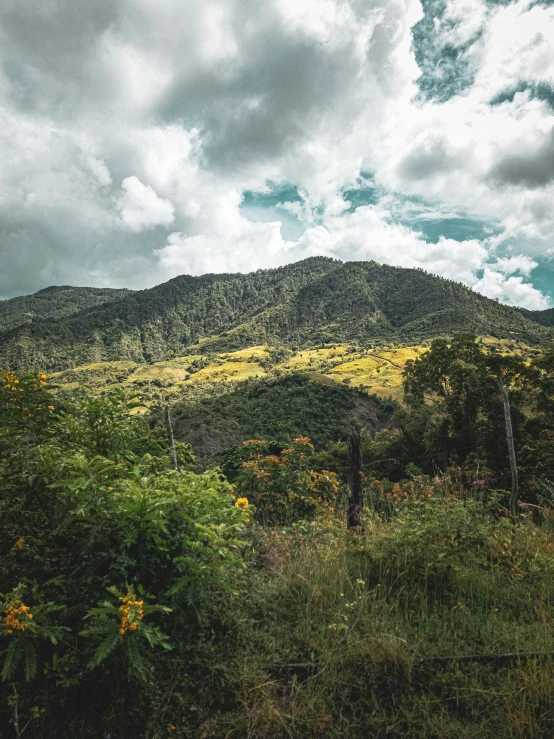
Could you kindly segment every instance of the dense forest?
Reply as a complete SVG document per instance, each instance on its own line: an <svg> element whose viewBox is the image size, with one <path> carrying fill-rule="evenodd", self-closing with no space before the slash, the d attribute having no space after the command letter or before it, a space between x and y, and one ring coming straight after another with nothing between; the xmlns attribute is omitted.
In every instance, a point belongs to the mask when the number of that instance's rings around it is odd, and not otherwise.
<svg viewBox="0 0 554 739"><path fill-rule="evenodd" d="M143 406L142 395L114 384L95 387L59 385L44 370L5 370L0 376L0 610L0 731L5 738L107 737L111 739L197 737L467 737L505 737L550 737L554 732L552 653L554 592L554 347L538 347L539 327L533 352L513 351L449 329L450 338L436 338L402 366L403 401L380 398L363 389L304 372L250 379L219 394L208 389L170 407ZM354 459L348 441L360 430L364 504L359 526L347 526ZM533 334L517 311L468 298L468 316L477 304L487 316L506 316ZM66 319L66 326L126 304L134 295ZM324 281L343 266L318 260ZM412 311L396 324L414 325L417 305ZM463 288L429 278L445 292ZM364 280L375 267L363 265ZM509 450L516 456L515 478Z"/></svg>
<svg viewBox="0 0 554 739"><path fill-rule="evenodd" d="M540 324L547 327L551 327L554 326L554 309L550 308L539 311L532 311L524 309L519 309L522 314L527 318Z"/></svg>
<svg viewBox="0 0 554 739"><path fill-rule="evenodd" d="M58 286L44 289L34 294L15 298L8 300L0 301L0 334L33 322L63 319L85 310L131 295L133 291L124 289L95 288L63 286Z"/></svg>
<svg viewBox="0 0 554 739"><path fill-rule="evenodd" d="M343 341L367 344L386 341L418 342L425 339L467 331L539 344L548 338L550 330L518 311L477 294L462 285L428 274L421 270L397 268L370 262L345 262L319 256L280 268L247 274L204 275L199 277L179 276L161 285L92 307L86 306L75 314L27 323L0 331L0 366L12 369L61 370L93 362L120 360L148 363L190 353L200 340L204 351L230 351L262 343L277 346L296 347ZM7 301L6 311L14 301Z"/></svg>

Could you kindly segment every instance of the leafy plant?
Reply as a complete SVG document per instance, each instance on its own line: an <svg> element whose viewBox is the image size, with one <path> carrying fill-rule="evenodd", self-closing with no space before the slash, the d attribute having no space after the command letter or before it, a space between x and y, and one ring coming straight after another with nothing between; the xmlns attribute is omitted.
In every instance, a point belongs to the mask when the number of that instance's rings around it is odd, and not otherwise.
<svg viewBox="0 0 554 739"><path fill-rule="evenodd" d="M23 601L25 587L21 582L14 590L4 595L0 593L0 601L1 617L0 624L3 640L7 645L3 651L4 659L1 675L2 679L6 681L13 679L20 664L23 663L25 680L29 681L36 677L37 671L37 645L40 640L48 640L51 644L56 645L61 637L71 631L67 627L59 626L51 623L50 614L64 610L64 607L51 602L28 606Z"/></svg>
<svg viewBox="0 0 554 739"><path fill-rule="evenodd" d="M170 613L172 609L166 606L145 604L145 600L150 596L142 593L140 601L133 588L128 586L126 594L111 586L108 591L117 602L107 600L99 602L97 607L90 610L84 618L91 621L80 634L96 643L93 655L89 663L91 669L99 666L117 649L122 650L127 668L128 676L145 682L150 669L145 654L146 648L153 648L159 646L167 650L171 649L169 638L157 626L147 622L146 617L154 613Z"/></svg>
<svg viewBox="0 0 554 739"><path fill-rule="evenodd" d="M258 440L249 440L244 443L251 451L250 459L242 463L242 472L237 479L237 492L239 496L252 496L256 505L256 517L265 524L280 523L291 523L300 519L313 517L319 506L330 506L338 491L338 481L335 473L325 470L318 472L310 468L310 458L315 450L308 437L298 437L278 455L264 455L266 442Z"/></svg>

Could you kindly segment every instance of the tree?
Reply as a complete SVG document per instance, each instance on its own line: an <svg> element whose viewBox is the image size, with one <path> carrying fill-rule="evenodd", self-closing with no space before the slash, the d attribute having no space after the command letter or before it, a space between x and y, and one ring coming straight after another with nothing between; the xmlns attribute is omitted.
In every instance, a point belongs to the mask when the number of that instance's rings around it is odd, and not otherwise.
<svg viewBox="0 0 554 739"><path fill-rule="evenodd" d="M518 480L510 395L530 377L530 371L521 358L515 355L506 356L492 349L486 350L477 343L476 337L470 334L457 334L449 341L440 338L433 342L429 351L416 360L408 362L404 374L405 401L413 409L427 405L433 408L434 429L428 421L424 434L435 431L431 446L443 453L443 460L462 464L473 453L494 461L498 451L497 434L502 410L512 482L510 509L515 516L518 488Z"/></svg>

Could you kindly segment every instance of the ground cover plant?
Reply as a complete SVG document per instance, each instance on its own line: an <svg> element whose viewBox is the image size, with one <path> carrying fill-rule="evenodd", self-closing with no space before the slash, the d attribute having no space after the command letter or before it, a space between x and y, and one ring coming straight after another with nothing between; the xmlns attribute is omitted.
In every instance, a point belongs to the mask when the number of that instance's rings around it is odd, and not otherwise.
<svg viewBox="0 0 554 739"><path fill-rule="evenodd" d="M219 457L221 468L201 469L188 444L176 441L176 466L162 416L140 413L140 399L116 387L103 393L55 388L44 373L3 372L0 381L0 735L46 739L62 736L159 739L167 737L457 737L549 737L553 735L554 478L551 454L554 363L551 350L520 358L484 346L468 335L448 342L436 341L404 371L405 405L396 405L390 427L362 431L365 509L360 528L349 532L346 523L348 456L345 443L315 446L306 435L286 435L286 425L277 425L281 438L261 437L234 444ZM510 470L498 378L508 387L520 481L516 514L509 512ZM293 386L318 399L320 390L303 381ZM324 396L341 407L345 393ZM279 384L273 392L278 403L283 391Z"/></svg>

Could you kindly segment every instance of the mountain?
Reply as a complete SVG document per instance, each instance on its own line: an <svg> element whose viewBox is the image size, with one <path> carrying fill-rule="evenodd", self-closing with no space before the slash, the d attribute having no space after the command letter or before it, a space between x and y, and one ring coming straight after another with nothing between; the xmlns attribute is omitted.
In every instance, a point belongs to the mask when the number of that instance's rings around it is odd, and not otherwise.
<svg viewBox="0 0 554 739"><path fill-rule="evenodd" d="M64 319L82 310L86 310L130 295L132 291L125 289L96 288L64 286L52 286L33 294L0 301L0 334L23 325L37 321Z"/></svg>
<svg viewBox="0 0 554 739"><path fill-rule="evenodd" d="M554 327L554 308L551 308L538 311L532 311L524 309L519 309L522 314L526 318L543 326L548 327Z"/></svg>
<svg viewBox="0 0 554 739"><path fill-rule="evenodd" d="M121 360L149 363L181 355L200 341L203 351L228 351L258 344L298 347L333 342L416 342L436 336L467 331L539 344L550 337L550 330L526 318L519 311L486 298L459 284L426 273L422 270L398 268L370 262L346 262L320 257L313 257L284 267L247 274L208 274L197 277L182 275L151 289L128 294L113 301L80 310L72 315L33 322L0 332L0 367L58 370L94 362Z"/></svg>

